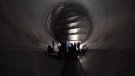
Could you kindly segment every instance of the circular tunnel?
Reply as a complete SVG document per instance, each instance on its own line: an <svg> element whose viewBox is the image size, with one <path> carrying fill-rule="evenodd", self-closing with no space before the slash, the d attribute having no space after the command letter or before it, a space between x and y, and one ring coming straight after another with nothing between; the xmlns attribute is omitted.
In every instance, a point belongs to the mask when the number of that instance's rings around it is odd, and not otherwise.
<svg viewBox="0 0 135 76"><path fill-rule="evenodd" d="M49 11L46 21L47 19L46 24L50 24L45 26L49 28L47 30L51 32L53 37L59 42L67 42L71 43L78 42L82 43L87 40L89 35L90 35L90 30L92 25L91 24L90 18L88 14L88 11L82 7L81 6L81 5L73 3L73 2L64 3L57 7L54 7L53 10ZM49 29L50 28L52 29Z"/></svg>
<svg viewBox="0 0 135 76"><path fill-rule="evenodd" d="M0 76L68 76L127 76L135 76L134 70L135 68L135 50L134 52L135 46L135 0L0 0L0 69L1 71ZM68 61L67 66L63 69L65 65L65 59L54 59L52 55L51 57L47 56L46 50L48 45L52 45L52 41L56 42L55 43L55 47L57 47L57 42L61 41L76 42L80 41L82 45L86 43L89 49L86 54L82 56L76 57L79 61L73 60L68 60L71 61L71 65L70 66ZM61 75L62 72L69 73L65 75ZM79 66L73 63L72 62L78 62ZM82 73L84 71L83 75L78 75L78 73ZM83 70L76 70L81 68L82 66ZM65 68L70 71L65 72ZM74 72L73 75L71 75L71 72ZM72 66L76 68L72 68Z"/></svg>
<svg viewBox="0 0 135 76"><path fill-rule="evenodd" d="M134 0L129 0L128 2L125 0L102 0L104 1L98 0L75 0L69 1L65 0L56 0L58 1L50 0L45 1L43 0L33 0L35 1L29 0L31 1L23 0L13 0L15 1L7 0L8 1L1 0L0 3L0 34L0 38L1 48L6 47L15 47L36 48L46 48L48 44L51 44L52 40L54 40L56 44L58 41L81 41L83 45L85 43L92 49L115 49L134 48L135 42L134 38L135 38L134 34L135 16L134 6L135 2ZM73 23L74 26L77 24L73 22L79 22L84 21L80 24L82 25L79 24L75 27L71 27ZM61 33L59 32L63 30L68 30L68 32L63 32ZM83 30L76 32L77 28ZM73 28L72 32L70 34L69 30L71 29ZM72 16L73 12L75 15ZM85 36L80 36L80 35L84 35ZM74 37L72 36L70 35L74 35ZM67 18L70 17L71 15L71 18ZM64 8L66 9L61 9ZM81 37L76 37L79 36Z"/></svg>

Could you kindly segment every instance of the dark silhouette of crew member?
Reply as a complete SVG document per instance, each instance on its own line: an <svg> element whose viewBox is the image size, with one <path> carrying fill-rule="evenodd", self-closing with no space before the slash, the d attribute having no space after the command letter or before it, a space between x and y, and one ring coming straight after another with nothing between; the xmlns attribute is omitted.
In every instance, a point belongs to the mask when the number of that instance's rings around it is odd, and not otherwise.
<svg viewBox="0 0 135 76"><path fill-rule="evenodd" d="M52 41L53 51L54 49L54 41Z"/></svg>
<svg viewBox="0 0 135 76"><path fill-rule="evenodd" d="M74 51L76 51L76 42L74 42L73 48L74 46Z"/></svg>
<svg viewBox="0 0 135 76"><path fill-rule="evenodd" d="M78 41L77 46L78 51L80 51L80 41L79 43Z"/></svg>

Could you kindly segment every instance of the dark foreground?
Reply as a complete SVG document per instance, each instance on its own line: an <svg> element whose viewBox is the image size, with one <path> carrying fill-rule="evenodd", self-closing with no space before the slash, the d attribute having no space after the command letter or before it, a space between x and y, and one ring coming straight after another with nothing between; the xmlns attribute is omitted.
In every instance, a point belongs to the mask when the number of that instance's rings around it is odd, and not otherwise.
<svg viewBox="0 0 135 76"><path fill-rule="evenodd" d="M22 50L17 49L15 50L1 50L0 53L0 76L135 76L135 50L95 50L88 50L85 54L81 55L75 55L68 59L63 58L59 59L47 56L45 50L35 49L37 50L30 50L26 49Z"/></svg>

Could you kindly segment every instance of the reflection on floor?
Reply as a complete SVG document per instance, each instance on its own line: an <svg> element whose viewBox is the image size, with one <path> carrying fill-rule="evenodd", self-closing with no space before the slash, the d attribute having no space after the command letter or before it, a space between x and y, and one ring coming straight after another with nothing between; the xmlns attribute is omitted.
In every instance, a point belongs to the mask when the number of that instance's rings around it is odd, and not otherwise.
<svg viewBox="0 0 135 76"><path fill-rule="evenodd" d="M38 49L34 50L35 49L29 50L25 50L20 49L16 50L1 50L0 53L0 76L60 76L62 70L65 62L65 59L57 59L50 57L47 56L45 50L36 50Z"/></svg>
<svg viewBox="0 0 135 76"><path fill-rule="evenodd" d="M0 53L0 76L135 76L135 72L134 74L135 68L135 50L131 50L127 49L129 50L89 50L84 54L77 55L71 57L65 61L65 59L63 58L61 59L47 56L45 50L42 51L38 50L1 50Z"/></svg>
<svg viewBox="0 0 135 76"><path fill-rule="evenodd" d="M119 50L117 49L109 50L111 49L107 50L108 49L104 50L96 50L92 49L94 50L88 50L88 52L83 56L79 58L81 59L79 59L84 69L87 76L135 76L135 50L131 49L133 50L129 49L125 50L126 49L121 50L123 49Z"/></svg>
<svg viewBox="0 0 135 76"><path fill-rule="evenodd" d="M67 58L64 66L62 71L61 76L86 76L86 75L80 62L77 56L78 55L74 55L72 56Z"/></svg>

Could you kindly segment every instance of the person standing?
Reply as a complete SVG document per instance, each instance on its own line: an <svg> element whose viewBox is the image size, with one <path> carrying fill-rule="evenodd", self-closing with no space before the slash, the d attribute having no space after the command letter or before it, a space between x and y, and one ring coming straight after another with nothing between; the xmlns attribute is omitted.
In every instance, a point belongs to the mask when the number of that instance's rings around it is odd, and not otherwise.
<svg viewBox="0 0 135 76"><path fill-rule="evenodd" d="M58 50L61 45L60 41L57 46Z"/></svg>
<svg viewBox="0 0 135 76"><path fill-rule="evenodd" d="M54 45L55 47L54 42L54 41L52 41L53 51L54 49Z"/></svg>
<svg viewBox="0 0 135 76"><path fill-rule="evenodd" d="M75 53L76 51L76 42L75 41L73 46L74 48Z"/></svg>
<svg viewBox="0 0 135 76"><path fill-rule="evenodd" d="M77 46L78 51L80 51L80 41L79 43L78 41Z"/></svg>

